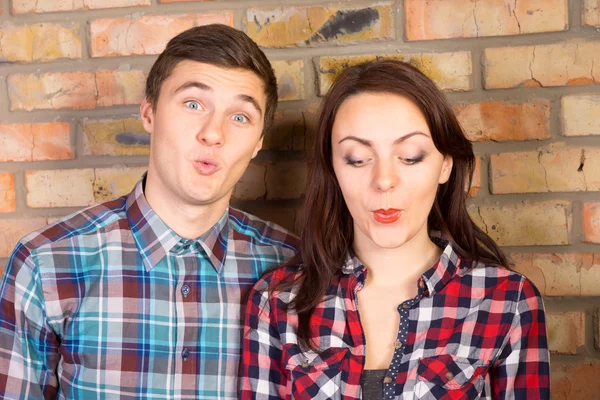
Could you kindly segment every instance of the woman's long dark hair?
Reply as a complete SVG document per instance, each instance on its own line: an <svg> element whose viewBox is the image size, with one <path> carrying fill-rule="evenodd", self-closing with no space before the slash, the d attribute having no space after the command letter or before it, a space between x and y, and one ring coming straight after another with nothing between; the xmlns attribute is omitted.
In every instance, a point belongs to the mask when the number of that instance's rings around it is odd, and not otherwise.
<svg viewBox="0 0 600 400"><path fill-rule="evenodd" d="M299 252L286 265L298 265L301 270L300 278L294 282L284 282L271 290L276 291L298 286L297 295L289 305L299 316L298 336L300 343L312 348L310 337L310 318L316 307L323 299L327 289L336 275L340 273L347 254L352 248L354 236L353 220L344 200L332 165L332 129L338 108L348 98L359 93L386 93L398 95L413 102L425 116L435 146L441 154L451 156L453 160L453 166L449 181L439 186L432 209L428 217L428 231L441 231L442 236L450 241L454 249L462 259L500 266L508 266L506 257L492 239L472 222L466 210L466 188L470 187L475 161L472 145L466 137L445 97L431 80L414 67L404 62L391 60L380 60L348 68L337 79L322 102L317 132L309 168L304 204L299 214L300 242Z"/></svg>

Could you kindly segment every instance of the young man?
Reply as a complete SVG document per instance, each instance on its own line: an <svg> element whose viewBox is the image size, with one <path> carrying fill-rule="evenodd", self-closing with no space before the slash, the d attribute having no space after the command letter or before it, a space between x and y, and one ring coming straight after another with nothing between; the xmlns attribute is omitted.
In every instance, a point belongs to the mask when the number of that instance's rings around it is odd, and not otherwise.
<svg viewBox="0 0 600 400"><path fill-rule="evenodd" d="M237 380L241 333L241 305L247 292L266 268L282 262L295 252L295 238L281 228L229 207L232 189L262 145L263 133L272 121L277 101L277 85L270 63L255 43L241 32L219 24L189 29L171 40L150 71L141 112L144 127L151 135L149 170L129 195L83 210L21 240L10 258L0 288L0 399L68 398L139 399L187 398L192 399L237 399Z"/></svg>

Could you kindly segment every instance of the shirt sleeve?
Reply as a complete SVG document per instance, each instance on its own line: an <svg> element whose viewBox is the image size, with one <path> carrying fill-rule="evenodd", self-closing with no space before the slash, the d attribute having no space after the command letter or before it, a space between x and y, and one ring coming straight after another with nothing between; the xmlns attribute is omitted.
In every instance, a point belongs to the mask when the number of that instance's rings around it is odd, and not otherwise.
<svg viewBox="0 0 600 400"><path fill-rule="evenodd" d="M287 379L281 364L282 356L282 345L274 315L271 311L269 299L268 284L262 279L256 284L249 297L246 312L244 331L240 386L240 399L245 400L251 399L270 400L278 400L284 398L287 385Z"/></svg>
<svg viewBox="0 0 600 400"><path fill-rule="evenodd" d="M537 289L527 278L523 278L512 327L507 342L493 368L492 375L493 399L524 399L533 400L550 398L550 386L549 355L544 307L541 296Z"/></svg>
<svg viewBox="0 0 600 400"><path fill-rule="evenodd" d="M32 260L31 256L22 244L19 244L14 251L5 269L0 286L0 399L50 399L56 397L58 385L56 370L59 359L58 347L60 342L47 321L44 300L39 271Z"/></svg>

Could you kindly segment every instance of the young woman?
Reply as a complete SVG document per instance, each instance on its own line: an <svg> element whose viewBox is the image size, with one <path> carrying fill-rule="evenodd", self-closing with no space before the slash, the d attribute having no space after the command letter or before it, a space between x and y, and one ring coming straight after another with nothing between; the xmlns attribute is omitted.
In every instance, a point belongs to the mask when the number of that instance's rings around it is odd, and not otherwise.
<svg viewBox="0 0 600 400"><path fill-rule="evenodd" d="M400 61L380 61L349 68L339 77L323 101L303 211L300 252L289 263L264 275L250 294L247 310L242 367L241 399L549 399L549 360L543 304L539 292L527 278L506 268L507 260L493 240L474 224L467 213L465 189L470 182L475 156L443 94L420 71Z"/></svg>

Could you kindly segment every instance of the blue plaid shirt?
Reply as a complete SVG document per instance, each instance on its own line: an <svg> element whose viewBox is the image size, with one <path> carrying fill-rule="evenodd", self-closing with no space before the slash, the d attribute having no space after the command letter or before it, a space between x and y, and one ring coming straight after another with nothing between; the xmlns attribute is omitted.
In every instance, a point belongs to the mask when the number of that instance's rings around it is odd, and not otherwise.
<svg viewBox="0 0 600 400"><path fill-rule="evenodd" d="M245 297L262 272L269 266L281 263L295 253L296 239L282 228L232 208L206 233L196 240L184 239L171 230L155 213L146 201L141 180L129 195L78 212L22 239L16 247L7 265L0 287L0 399L66 398L141 399L186 398L191 399L237 399L243 308Z"/></svg>

